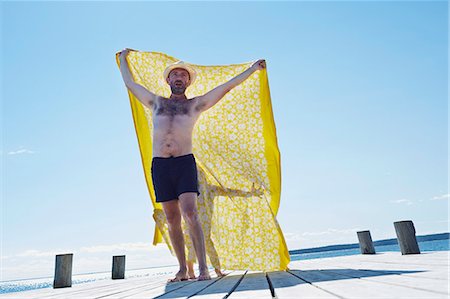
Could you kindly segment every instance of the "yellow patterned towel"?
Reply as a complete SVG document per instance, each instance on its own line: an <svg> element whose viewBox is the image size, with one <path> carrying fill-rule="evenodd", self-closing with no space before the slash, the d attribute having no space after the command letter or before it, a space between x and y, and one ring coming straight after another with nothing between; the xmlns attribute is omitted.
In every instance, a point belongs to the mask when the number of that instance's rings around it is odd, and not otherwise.
<svg viewBox="0 0 450 299"><path fill-rule="evenodd" d="M193 132L193 153L197 161L200 195L197 202L199 215L205 236L208 263L218 268L268 271L277 270L285 270L290 260L288 250L280 227L276 219L280 201L281 181L280 158L268 84L267 68L255 72L242 83L230 91L217 104L200 115ZM151 176L152 144L152 111L141 104L129 90L128 92L146 180L154 210L153 217L156 223L153 244L166 242L172 253L166 220L160 203L156 203ZM170 97L170 88L162 76L164 69L179 59L157 52L131 51L127 58L134 81L144 86L153 93L166 97ZM197 77L193 85L187 88L185 95L189 98L204 94L219 85L225 83L251 66L252 62L220 66L208 66L191 64L197 69ZM189 260L195 259L192 243L186 233L186 244ZM116 61L120 69L119 51L116 55Z"/></svg>

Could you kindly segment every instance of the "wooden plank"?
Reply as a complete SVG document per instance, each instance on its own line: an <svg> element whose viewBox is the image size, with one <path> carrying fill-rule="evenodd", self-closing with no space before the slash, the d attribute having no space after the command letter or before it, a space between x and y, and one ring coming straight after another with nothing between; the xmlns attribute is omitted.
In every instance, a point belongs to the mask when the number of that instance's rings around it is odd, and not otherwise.
<svg viewBox="0 0 450 299"><path fill-rule="evenodd" d="M126 292L138 292L144 289L155 288L160 286L166 283L167 279L173 277L178 270L178 267L174 267L168 271L163 275L159 275L155 277L142 277L130 279L122 280L115 280L112 282L121 282L107 288L97 289L99 288L80 288L76 293L72 292L64 294L55 298L68 298L65 296L69 296L76 298L99 298L116 295L119 296ZM49 298L48 296L45 298Z"/></svg>
<svg viewBox="0 0 450 299"><path fill-rule="evenodd" d="M216 277L212 279L204 281L197 281L182 288L181 288L169 293L166 293L159 297L157 297L163 299L172 298L188 298L212 286L223 278L221 276L220 278Z"/></svg>
<svg viewBox="0 0 450 299"><path fill-rule="evenodd" d="M230 295L228 298L232 299L237 298L272 298L268 282L266 278L265 273L259 272L252 272L248 271L241 282L237 287Z"/></svg>
<svg viewBox="0 0 450 299"><path fill-rule="evenodd" d="M90 297L95 296L95 294L105 294L116 292L119 290L133 289L142 285L147 286L152 282L152 280L158 279L157 282L165 282L169 277L173 276L176 271L174 270L155 278L151 277L135 277L123 280L117 280L107 279L77 284L73 284L72 287L57 289L49 288L19 292L9 293L0 295L0 298L17 298L19 294L20 298L46 298L50 299L55 298L82 297Z"/></svg>
<svg viewBox="0 0 450 299"><path fill-rule="evenodd" d="M275 291L276 298L282 299L283 298L295 298L299 297L304 298L340 298L337 296L329 293L324 290L304 281L293 275L284 271L279 271L275 272L269 272L268 275L271 281Z"/></svg>
<svg viewBox="0 0 450 299"><path fill-rule="evenodd" d="M196 284L201 283L196 280L187 280L189 281L175 282L167 283L166 281L161 285L156 286L158 287L153 287L149 289L140 290L136 292L130 293L122 293L116 296L116 295L105 297L103 298L150 298L148 297L155 298L159 298L164 295L169 296L170 293L176 294L175 291L179 291L184 288L190 285L194 285L194 289ZM213 276L214 271L210 271L210 275ZM174 298L173 296L168 298ZM199 285L203 285L203 283Z"/></svg>
<svg viewBox="0 0 450 299"><path fill-rule="evenodd" d="M73 284L72 287L57 289L50 288L46 288L34 290L29 290L21 292L17 292L2 294L1 293L0 298L16 298L20 295L20 298L50 298L57 295L61 294L65 294L80 290L86 288L99 288L116 286L118 284L126 282L124 281L117 282L107 279L109 280L101 280L83 283L77 284Z"/></svg>
<svg viewBox="0 0 450 299"><path fill-rule="evenodd" d="M343 276L344 277L348 277L359 278L375 282L382 284L394 286L399 286L412 289L420 290L443 295L448 295L447 285L447 281L438 280L432 279L421 279L420 277L417 279L397 274L386 274L391 272L383 272L382 270L374 271L363 271L356 269L334 269L335 273ZM366 275L362 277L361 275Z"/></svg>
<svg viewBox="0 0 450 299"><path fill-rule="evenodd" d="M191 281L187 281L179 282L175 282L168 284L165 282L159 282L155 284L150 284L146 287L143 288L129 289L99 297L90 297L93 298L148 298L152 298L160 295L166 292L170 292L176 289L181 288L185 286L193 283L195 281Z"/></svg>
<svg viewBox="0 0 450 299"><path fill-rule="evenodd" d="M303 265L302 270L321 270L338 275L344 278L357 278L392 286L397 286L430 292L435 294L448 295L448 273L446 274L447 280L439 279L427 279L420 276L421 273L434 273L435 266L421 266L421 269L418 269L413 266L406 264L407 269L401 270L395 268L399 265L395 265L383 264L390 267L378 267L378 269L370 269L368 262L359 264L352 261L347 263L339 262L339 258L327 263L320 261L314 264ZM416 274L414 277L407 275Z"/></svg>
<svg viewBox="0 0 450 299"><path fill-rule="evenodd" d="M128 292L135 292L140 291L144 289L154 288L163 285L168 278L173 276L175 274L170 274L172 275L167 275L153 279L144 278L142 279L135 279L131 280L126 283L116 284L112 286L101 288L84 288L79 290L75 292L69 292L52 297L56 299L62 298L66 298L69 296L72 298L98 298L111 296L116 295L121 296L121 294Z"/></svg>
<svg viewBox="0 0 450 299"><path fill-rule="evenodd" d="M449 255L449 251L440 251L438 252L427 252L419 254L407 255L402 255L398 252L386 252L378 253L374 255L352 255L348 256L330 257L317 259L303 260L294 261L289 265L294 265L300 263L315 263L318 261L326 262L329 261L350 261L354 263L368 261L380 263L393 264L393 265L398 264L404 265L405 264L417 266L428 265L435 265L443 268L447 267L448 263Z"/></svg>
<svg viewBox="0 0 450 299"><path fill-rule="evenodd" d="M232 289L243 277L246 271L237 270L226 276L214 284L198 293L193 298L198 299L196 298L209 299L221 299L225 297Z"/></svg>
<svg viewBox="0 0 450 299"><path fill-rule="evenodd" d="M291 270L290 272L295 275L310 282L323 290L344 298L422 298L447 298L445 295L404 287L382 284L381 283L354 278L344 277L333 272L325 270Z"/></svg>
<svg viewBox="0 0 450 299"><path fill-rule="evenodd" d="M439 280L448 281L449 277L448 268L437 267L433 266L427 266L425 265L417 266L406 264L396 264L378 263L367 261L362 261L356 264L347 262L333 262L333 265L338 268L349 268L368 271L382 271L386 273L390 272L393 274L400 274L405 277L409 277L418 278ZM320 268L323 264L321 263L316 265ZM325 266L330 264L328 262Z"/></svg>
<svg viewBox="0 0 450 299"><path fill-rule="evenodd" d="M339 266L355 269L368 269L390 271L404 271L401 276L418 276L426 278L435 278L439 280L448 280L448 266L449 268L448 252L436 252L436 258L433 262L429 262L431 256L399 256L394 253L384 253L371 256L362 256L364 255L340 257L329 259L320 259L296 261L290 264L291 268L303 269L306 267L318 267L321 265L336 265L339 269Z"/></svg>
<svg viewBox="0 0 450 299"><path fill-rule="evenodd" d="M128 285L116 286L112 287L99 290L100 289L83 290L82 292L74 293L63 294L63 295L56 298L60 299L69 297L71 298L99 298L122 297L125 293L136 292L140 292L147 289L152 288L160 287L163 283L159 281L152 281L146 280L148 281L142 281L138 283L132 285L126 284Z"/></svg>

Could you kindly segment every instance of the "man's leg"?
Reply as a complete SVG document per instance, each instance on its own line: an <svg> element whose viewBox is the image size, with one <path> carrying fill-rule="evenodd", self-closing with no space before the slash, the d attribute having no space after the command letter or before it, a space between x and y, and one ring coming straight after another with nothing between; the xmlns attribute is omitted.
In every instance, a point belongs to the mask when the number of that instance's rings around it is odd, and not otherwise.
<svg viewBox="0 0 450 299"><path fill-rule="evenodd" d="M196 205L197 196L197 192L187 192L179 195L179 203L181 210L181 212L186 222L189 226L190 235L196 252L197 258L199 265L199 273L198 280L210 279L210 277L206 262L205 245L204 237L200 222L199 222Z"/></svg>
<svg viewBox="0 0 450 299"><path fill-rule="evenodd" d="M187 271L186 266L185 248L184 239L181 226L181 215L178 200L171 200L166 202L162 202L163 209L167 219L169 235L170 237L173 249L174 250L179 263L180 269L175 278L170 281L176 281L185 280L188 278L186 272Z"/></svg>

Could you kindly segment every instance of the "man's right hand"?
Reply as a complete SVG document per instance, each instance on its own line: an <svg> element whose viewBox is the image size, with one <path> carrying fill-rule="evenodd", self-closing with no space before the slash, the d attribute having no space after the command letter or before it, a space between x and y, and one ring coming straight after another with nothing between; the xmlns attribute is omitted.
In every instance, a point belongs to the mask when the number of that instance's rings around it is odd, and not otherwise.
<svg viewBox="0 0 450 299"><path fill-rule="evenodd" d="M126 48L125 49L121 51L119 57L124 56L122 57L126 57L130 51L135 51L134 49Z"/></svg>

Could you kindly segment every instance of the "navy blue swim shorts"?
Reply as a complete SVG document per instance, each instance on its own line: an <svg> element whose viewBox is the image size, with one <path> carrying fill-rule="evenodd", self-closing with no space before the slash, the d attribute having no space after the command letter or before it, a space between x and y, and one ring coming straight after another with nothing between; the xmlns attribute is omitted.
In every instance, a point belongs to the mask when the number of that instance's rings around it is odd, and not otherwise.
<svg viewBox="0 0 450 299"><path fill-rule="evenodd" d="M197 168L195 158L193 154L184 155L175 157L153 157L151 169L152 179L156 197L156 202L163 202L175 199L178 199L179 195L186 192L196 192L199 196L198 185Z"/></svg>

